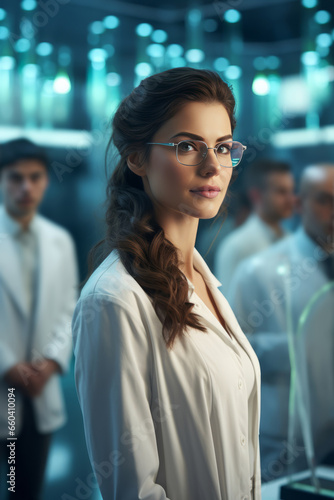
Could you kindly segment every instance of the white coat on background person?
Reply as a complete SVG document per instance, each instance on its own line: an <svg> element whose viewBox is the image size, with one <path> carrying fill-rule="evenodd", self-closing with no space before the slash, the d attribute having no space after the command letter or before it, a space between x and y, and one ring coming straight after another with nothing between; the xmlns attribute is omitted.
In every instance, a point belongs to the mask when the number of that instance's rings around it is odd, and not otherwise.
<svg viewBox="0 0 334 500"><path fill-rule="evenodd" d="M253 207L253 212L241 226L234 230L220 242L214 256L214 273L222 283L222 292L227 295L231 286L237 266L246 258L263 250L290 233L280 225L282 220L291 216L294 206L294 181L289 164L278 161L262 159L247 167L246 174L245 188Z"/></svg>
<svg viewBox="0 0 334 500"><path fill-rule="evenodd" d="M302 312L316 292L333 279L334 261L332 250L333 242L333 222L332 209L334 197L334 168L317 166L305 169L302 176L300 205L302 224L295 233L255 256L249 258L240 264L236 272L228 298L232 308L243 330L247 335L259 359L261 367L261 399L262 403L260 435L262 481L273 479L286 472L286 456L288 432L290 376L290 363L287 330L288 326L287 303L291 304L291 324L295 333ZM328 395L323 384L318 390L328 402L326 415L320 414L314 416L313 428L319 429L330 413L334 415L334 395ZM334 438L332 430L328 430L326 453L330 452L334 447ZM318 365L318 370L329 370L330 374L326 371L326 378L334 376L333 363L329 366ZM318 345L318 349L328 350L332 349L332 339L328 337L327 342ZM321 461L324 457L324 447L318 448L316 443L316 458ZM328 315L323 317L325 325L332 324L332 310L328 310ZM305 451L295 450L296 468L298 456L305 459Z"/></svg>
<svg viewBox="0 0 334 500"><path fill-rule="evenodd" d="M63 374L67 372L72 353L72 339L70 325L77 297L77 265L73 240L67 231L37 213L31 223L31 228L36 236L38 244L38 275L36 311L31 325L29 325L28 307L24 292L25 288L19 255L15 238L20 226L6 212L4 206L0 206L0 374L0 438L8 437L8 423L7 404L9 383L4 379L4 374L18 363L27 359L35 360L36 364L43 363L43 357L56 360ZM40 395L31 399L35 412L37 429L43 433L51 432L65 424L66 418L59 373L54 373L46 383ZM15 432L19 433L22 423L21 393L16 390L16 413Z"/></svg>
<svg viewBox="0 0 334 500"><path fill-rule="evenodd" d="M253 213L247 219L241 226L234 230L222 240L217 249L214 259L214 265L215 273L222 283L222 292L227 295L232 283L233 277L238 266L244 259L265 249L269 246L276 242L279 238L274 230L260 218L257 214Z"/></svg>

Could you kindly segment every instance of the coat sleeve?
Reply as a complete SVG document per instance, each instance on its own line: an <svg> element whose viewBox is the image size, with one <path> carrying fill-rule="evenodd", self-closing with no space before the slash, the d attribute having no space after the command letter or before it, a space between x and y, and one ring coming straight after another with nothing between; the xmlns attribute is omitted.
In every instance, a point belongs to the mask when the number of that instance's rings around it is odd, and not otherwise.
<svg viewBox="0 0 334 500"><path fill-rule="evenodd" d="M159 460L154 423L150 409L151 392L150 367L152 360L150 343L143 323L138 313L123 300L99 293L94 293L79 300L73 316L72 326L75 358L75 383L83 417L86 442L89 456L102 496L104 500L168 500L164 488L155 482L159 466Z"/></svg>
<svg viewBox="0 0 334 500"><path fill-rule="evenodd" d="M283 374L290 375L290 361L288 343L288 337L285 330L277 331L277 326L270 327L270 320L271 316L276 314L274 310L275 304L270 297L270 288L265 292L261 289L257 273L253 271L252 257L243 262L238 266L228 298L231 306L242 328L258 357L261 367L262 376L269 376ZM256 309L254 305L255 303L263 305L263 311ZM266 327L261 326L265 320Z"/></svg>

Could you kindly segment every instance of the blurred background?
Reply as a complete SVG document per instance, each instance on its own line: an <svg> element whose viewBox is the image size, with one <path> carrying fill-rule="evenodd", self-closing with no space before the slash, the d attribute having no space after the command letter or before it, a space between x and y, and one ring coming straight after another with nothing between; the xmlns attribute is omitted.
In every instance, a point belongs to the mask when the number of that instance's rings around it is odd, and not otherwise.
<svg viewBox="0 0 334 500"><path fill-rule="evenodd" d="M51 184L39 212L69 230L75 239L81 279L87 274L87 252L103 235L104 201L106 182L104 160L105 149L110 133L109 122L118 103L145 77L172 67L185 66L214 69L232 86L237 102L237 127L233 138L248 146L238 172L240 176L254 160L265 157L290 163L296 181L307 164L334 160L334 0L253 0L205 1L171 0L167 3L156 0L126 1L104 0L0 0L0 142L23 136L45 147L51 160ZM68 413L68 424L55 434L48 462L44 499L100 498L96 484L92 478L84 439L82 421L73 382L73 358L71 370L62 380ZM210 221L200 220L197 246L204 255L217 231L209 229ZM235 214L232 208L221 237L232 227ZM294 229L298 223L298 215L284 221L287 228ZM232 188L238 198L241 184L238 178ZM206 258L212 268L214 247Z"/></svg>

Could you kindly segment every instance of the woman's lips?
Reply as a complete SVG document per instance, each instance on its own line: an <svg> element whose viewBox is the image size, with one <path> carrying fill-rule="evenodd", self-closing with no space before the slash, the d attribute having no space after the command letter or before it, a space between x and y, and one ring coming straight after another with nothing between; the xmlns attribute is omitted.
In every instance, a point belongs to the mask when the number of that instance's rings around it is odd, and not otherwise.
<svg viewBox="0 0 334 500"><path fill-rule="evenodd" d="M191 192L196 195L197 195L208 198L215 198L220 192L221 191L209 190L204 190L200 191L189 191Z"/></svg>

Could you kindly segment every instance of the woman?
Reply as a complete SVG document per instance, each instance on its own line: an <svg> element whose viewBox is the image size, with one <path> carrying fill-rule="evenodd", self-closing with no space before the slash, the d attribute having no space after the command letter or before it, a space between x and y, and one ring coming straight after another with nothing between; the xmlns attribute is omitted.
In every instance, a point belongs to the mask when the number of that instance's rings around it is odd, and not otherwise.
<svg viewBox="0 0 334 500"><path fill-rule="evenodd" d="M168 70L145 79L120 105L113 119L112 140L121 156L108 184L107 234L103 244L102 262L85 284L74 314L73 329L76 360L75 369L76 386L83 415L88 452L104 500L213 500L260 499L260 469L258 440L260 397L260 370L257 358L226 300L217 287L221 285L194 246L199 220L215 217L222 206L234 167L240 161L244 147L231 139L235 125L233 93L215 72L184 67Z"/></svg>

